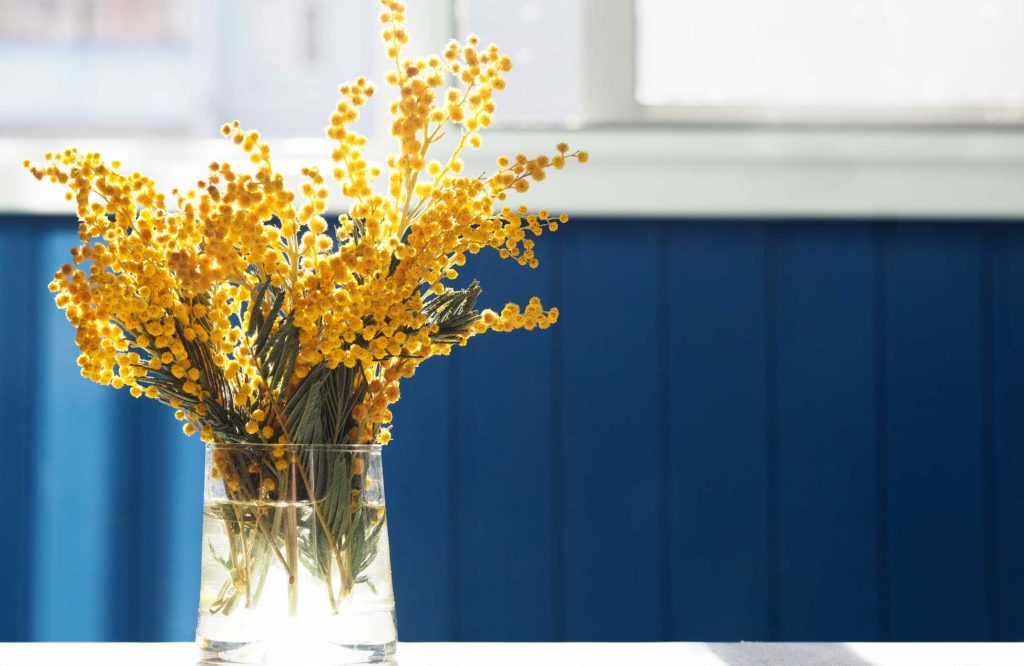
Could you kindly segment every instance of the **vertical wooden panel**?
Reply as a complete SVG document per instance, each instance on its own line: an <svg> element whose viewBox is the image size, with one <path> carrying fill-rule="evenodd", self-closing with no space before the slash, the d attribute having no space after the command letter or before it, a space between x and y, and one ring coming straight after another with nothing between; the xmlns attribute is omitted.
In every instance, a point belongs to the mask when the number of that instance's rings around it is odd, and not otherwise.
<svg viewBox="0 0 1024 666"><path fill-rule="evenodd" d="M109 538L116 548L110 562L112 579L125 581L110 590L112 602L108 610L113 640L144 641L168 640L171 635L187 641L193 636L198 598L202 509L203 445L197 436L186 440L170 408L148 399L133 399L127 391L117 392L112 408L118 415L116 427L117 458L123 481L114 488L116 506L121 507L113 516Z"/></svg>
<svg viewBox="0 0 1024 666"><path fill-rule="evenodd" d="M34 280L34 297L47 305L41 311L37 341L39 356L36 412L37 495L32 518L35 522L33 588L33 639L71 641L106 640L114 633L108 620L112 591L130 582L122 577L111 578L111 562L115 554L111 526L119 508L113 503L114 491L131 473L124 461L116 458L114 394L111 389L92 384L80 376L73 328L47 297L46 286L56 268L69 259L68 249L77 242L75 232L49 233L42 242L41 263Z"/></svg>
<svg viewBox="0 0 1024 666"><path fill-rule="evenodd" d="M772 227L777 239L775 300L777 304L776 331L780 512L780 632L786 641L880 640L876 559L876 487L874 433L873 258L870 226L826 224Z"/></svg>
<svg viewBox="0 0 1024 666"><path fill-rule="evenodd" d="M655 224L635 222L627 223L584 221L563 229L564 277L561 331L565 344L562 364L564 540L563 578L566 640L654 640L662 638L658 547L657 494L657 426L655 419L657 364L661 362L657 347L657 321L665 309L654 300L655 258Z"/></svg>
<svg viewBox="0 0 1024 666"><path fill-rule="evenodd" d="M674 226L669 267L671 302L663 306L671 318L670 376L671 380L671 532L672 640L733 640L769 638L768 479L765 246L762 226L711 224Z"/></svg>
<svg viewBox="0 0 1024 666"><path fill-rule="evenodd" d="M37 310L43 298L38 292L36 262L37 256L37 238L28 225L9 223L8 227L0 227L0 349L0 400L5 415L3 433L0 437L0 453L7 471L0 486L0 504L7 514L8 538L0 554L0 641L24 641L29 639L31 599L29 585L34 563L32 536L38 522L30 503L34 493L34 388L37 372Z"/></svg>
<svg viewBox="0 0 1024 666"><path fill-rule="evenodd" d="M993 348L993 430L994 440L992 504L994 535L990 546L993 563L995 618L991 640L1018 641L1024 639L1024 513L1024 228L1020 225L997 225L991 231L993 292L992 297Z"/></svg>
<svg viewBox="0 0 1024 666"><path fill-rule="evenodd" d="M161 635L163 596L161 581L165 578L167 526L164 519L171 496L163 482L167 459L162 429L155 426L160 415L169 408L148 399L135 399L126 391L119 391L114 395L116 462L121 478L112 491L114 506L120 507L111 517L110 532L107 536L114 548L109 563L111 580L121 581L110 589L111 602L108 608L111 641L155 641Z"/></svg>
<svg viewBox="0 0 1024 666"><path fill-rule="evenodd" d="M198 437L186 437L181 430L181 423L175 420L169 409L165 409L163 414L151 424L156 439L164 449L165 466L158 478L163 479L162 487L167 496L162 517L165 534L163 541L166 550L158 580L160 599L158 641L191 641L195 633L196 613L199 603L199 584L202 548L201 540L204 461L204 446Z"/></svg>
<svg viewBox="0 0 1024 666"><path fill-rule="evenodd" d="M893 228L885 246L886 400L888 453L889 547L892 639L899 640L980 640L986 638L987 622L983 549L983 344L987 344L982 328L979 233L977 227L915 226L906 225Z"/></svg>
<svg viewBox="0 0 1024 666"><path fill-rule="evenodd" d="M405 381L402 387L403 397L394 407L394 440L384 452L387 501L394 584L400 636L403 640L422 641L452 640L453 632L454 599L452 595L452 509L449 492L452 475L452 386L453 358L430 359L420 367L415 377Z"/></svg>
<svg viewBox="0 0 1024 666"><path fill-rule="evenodd" d="M552 513L553 495L551 468L554 448L551 374L553 330L489 334L472 339L466 348L457 350L460 374L459 439L461 444L458 576L459 640L519 640L548 641L554 639L554 593L559 582L553 578L555 554ZM507 301L524 305L532 295L540 296L545 306L559 305L552 300L552 276L558 267L547 262L548 247L537 248L542 267L532 271L488 252L471 259L464 273L479 279L484 290L478 305L500 311Z"/></svg>

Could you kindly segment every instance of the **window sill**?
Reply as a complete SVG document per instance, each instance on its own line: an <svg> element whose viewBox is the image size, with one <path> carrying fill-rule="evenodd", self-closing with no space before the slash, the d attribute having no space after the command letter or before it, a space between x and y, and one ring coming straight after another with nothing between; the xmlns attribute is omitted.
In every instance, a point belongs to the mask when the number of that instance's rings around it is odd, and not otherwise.
<svg viewBox="0 0 1024 666"><path fill-rule="evenodd" d="M646 127L573 130L495 130L486 134L483 149L467 155L466 173L492 171L498 154L550 152L561 139L590 152L592 161L583 167L573 164L534 187L524 199L533 207L581 215L683 217L793 217L995 219L1024 217L1024 129L983 130L751 128L700 127L680 128ZM59 189L36 183L20 166L25 157L37 159L47 150L71 144L100 152L156 179L166 189L190 186L213 160L230 160L241 166L245 161L234 147L222 140L127 139L77 140L0 138L0 211L11 213L67 213L68 205ZM277 168L295 178L303 165L328 166L328 142L315 139L272 141Z"/></svg>
<svg viewBox="0 0 1024 666"><path fill-rule="evenodd" d="M572 166L531 192L531 205L584 214L627 216L914 218L1003 218L1024 216L1024 130L942 130L899 129L831 130L800 128L652 128L584 130L573 132L495 132L483 148L495 154L510 150L525 152L548 150L561 138L590 152L592 161L583 167Z"/></svg>

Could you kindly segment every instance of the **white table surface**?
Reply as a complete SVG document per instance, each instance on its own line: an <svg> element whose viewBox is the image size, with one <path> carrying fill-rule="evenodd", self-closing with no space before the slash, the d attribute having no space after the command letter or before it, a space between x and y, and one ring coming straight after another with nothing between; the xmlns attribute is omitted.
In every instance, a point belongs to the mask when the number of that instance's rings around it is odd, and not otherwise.
<svg viewBox="0 0 1024 666"><path fill-rule="evenodd" d="M1024 662L1024 643L661 643L400 643L397 657L399 666L662 666L1021 666ZM72 666L77 664L111 666L195 666L199 657L192 643L0 643L0 666Z"/></svg>

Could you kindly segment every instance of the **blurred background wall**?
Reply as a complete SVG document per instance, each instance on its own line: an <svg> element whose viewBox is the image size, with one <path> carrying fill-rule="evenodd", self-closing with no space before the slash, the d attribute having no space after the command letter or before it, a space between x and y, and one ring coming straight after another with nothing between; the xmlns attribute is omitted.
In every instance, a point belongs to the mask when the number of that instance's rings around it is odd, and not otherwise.
<svg viewBox="0 0 1024 666"><path fill-rule="evenodd" d="M525 2L439 1L412 7L413 52L438 48L451 36L474 31L508 49L516 61L492 137L468 168L487 169L501 152L549 150L560 138L591 151L592 161L532 190L525 201L575 216L555 235L538 242L539 269L529 272L484 254L471 263L489 308L536 294L561 309L561 322L549 331L486 336L447 358L428 362L404 388L385 465L400 634L407 640L1024 640L1024 417L1024 141L1019 124L1024 112L1024 8L1010 0L871 0L853 5L802 0L644 0ZM0 640L190 640L197 608L203 445L185 438L169 412L78 377L72 328L54 307L45 286L77 235L61 193L22 174L20 160L69 144L98 149L170 187L189 185L212 159L239 159L215 129L233 117L271 137L279 166L291 174L329 154L318 137L340 81L379 71L374 6L364 2L127 2L112 0L0 0L0 372L2 503L10 526L0 543ZM370 114L359 122L372 139L382 141L383 116Z"/></svg>

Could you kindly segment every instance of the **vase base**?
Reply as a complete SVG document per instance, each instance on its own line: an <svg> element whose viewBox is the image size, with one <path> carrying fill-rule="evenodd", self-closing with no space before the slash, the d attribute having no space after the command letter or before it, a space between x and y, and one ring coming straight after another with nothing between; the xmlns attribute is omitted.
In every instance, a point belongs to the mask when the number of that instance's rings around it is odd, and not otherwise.
<svg viewBox="0 0 1024 666"><path fill-rule="evenodd" d="M260 665L267 666L280 664L290 666L345 666L355 664L395 664L394 657L397 645L395 641L376 644L355 644L351 645L331 643L311 644L307 642L296 642L269 639L242 643L200 640L198 644L202 654L199 665Z"/></svg>

